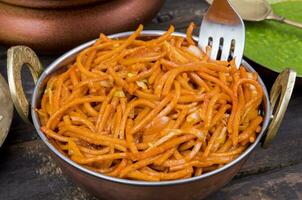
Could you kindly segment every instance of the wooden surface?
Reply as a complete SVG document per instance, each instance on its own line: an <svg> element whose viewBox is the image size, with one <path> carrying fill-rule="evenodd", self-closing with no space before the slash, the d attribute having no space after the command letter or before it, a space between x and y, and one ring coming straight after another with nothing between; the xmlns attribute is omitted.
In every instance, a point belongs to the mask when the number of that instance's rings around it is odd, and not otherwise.
<svg viewBox="0 0 302 200"><path fill-rule="evenodd" d="M268 149L257 148L235 178L227 185L219 191L207 199L246 199L250 200L259 199L268 199L287 200L302 199L302 133L301 129L302 119L302 95L301 88L296 87L283 123L281 127L278 135ZM21 199L44 200L68 199L83 200L97 199L76 186L65 177L48 154L47 148L40 140L32 127L23 123L19 117L15 115L9 135L3 146L0 149L0 200L17 200ZM199 24L203 14L207 8L207 4L201 0L167 0L163 8L156 18L151 22L146 25L146 29L166 29L171 22L176 26L177 31L184 31L189 22L193 21ZM6 47L0 47L0 70L2 75L6 76ZM33 84L28 71L25 70L24 76L24 86L29 97L32 94ZM46 66L58 56L39 56L44 66ZM271 85L274 75L268 75L260 73L267 85ZM261 69L254 64L258 70Z"/></svg>

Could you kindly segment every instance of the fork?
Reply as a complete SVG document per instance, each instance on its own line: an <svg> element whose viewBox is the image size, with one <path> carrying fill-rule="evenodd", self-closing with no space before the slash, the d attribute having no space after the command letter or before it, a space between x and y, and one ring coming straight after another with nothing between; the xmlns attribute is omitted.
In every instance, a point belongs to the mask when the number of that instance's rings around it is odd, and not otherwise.
<svg viewBox="0 0 302 200"><path fill-rule="evenodd" d="M245 37L245 27L243 22L240 16L236 12L228 0L214 0L212 4L203 18L200 28L199 39L198 46L206 52L207 45L211 48L209 57L213 60L220 60L224 61L232 59L235 59L235 63L238 69L242 59L244 49Z"/></svg>

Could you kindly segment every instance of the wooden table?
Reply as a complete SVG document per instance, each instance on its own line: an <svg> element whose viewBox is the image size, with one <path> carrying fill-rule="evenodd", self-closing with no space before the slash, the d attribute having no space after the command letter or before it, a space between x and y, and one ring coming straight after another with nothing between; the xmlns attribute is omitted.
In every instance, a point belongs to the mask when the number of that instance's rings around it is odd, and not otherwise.
<svg viewBox="0 0 302 200"><path fill-rule="evenodd" d="M283 123L276 138L268 149L264 149L258 147L236 177L227 185L219 191L207 199L249 199L253 200L258 199L302 199L302 134L301 130L302 120L302 93L300 89L296 87ZM38 137L33 127L22 122L22 120L15 114L9 135L4 145L0 150L0 200L28 199L37 200L41 199L46 200L65 199L88 200L97 199L76 186L65 177L49 155L47 148ZM167 29L168 25L172 23L176 26L177 31L184 31L191 20L199 24L201 19L207 8L207 4L201 0L167 0L164 6L158 15L151 22L146 25L146 29ZM6 47L0 47L0 69L2 74L6 77ZM24 86L27 92L28 96L30 96L34 87L28 72L24 73ZM57 56L40 56L42 63L46 66ZM265 80L266 84L271 85L272 81L275 77L271 75L267 76L260 74Z"/></svg>

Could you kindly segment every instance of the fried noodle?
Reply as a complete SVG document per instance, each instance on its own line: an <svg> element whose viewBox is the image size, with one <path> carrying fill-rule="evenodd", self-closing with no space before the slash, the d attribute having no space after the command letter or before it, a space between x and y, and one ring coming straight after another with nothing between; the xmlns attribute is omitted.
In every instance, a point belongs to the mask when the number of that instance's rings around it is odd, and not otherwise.
<svg viewBox="0 0 302 200"><path fill-rule="evenodd" d="M230 162L240 155L254 140L260 130L263 118L259 113L259 107L262 102L263 94L262 88L257 79L259 75L247 71L242 65L238 70L232 61L218 61L210 60L208 56L197 47L192 37L194 23L188 27L186 38L172 35L175 28L171 25L167 32L159 37L143 40L140 35L143 28L142 24L129 38L111 39L102 34L98 40L90 47L85 49L79 53L74 61L67 65L65 71L52 75L48 82L43 95L40 108L36 108L41 124L41 130L54 144L59 150L75 162L97 172L116 177L136 180L157 181L181 179L200 175L216 169Z"/></svg>

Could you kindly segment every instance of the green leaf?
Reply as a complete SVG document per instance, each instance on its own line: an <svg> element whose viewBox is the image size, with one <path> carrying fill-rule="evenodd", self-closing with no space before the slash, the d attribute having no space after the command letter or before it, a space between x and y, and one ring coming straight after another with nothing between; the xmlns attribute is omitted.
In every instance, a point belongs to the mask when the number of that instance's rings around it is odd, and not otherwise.
<svg viewBox="0 0 302 200"><path fill-rule="evenodd" d="M302 29L294 27L278 22L266 20L261 22L246 22L246 37L245 56L254 61L276 72L280 72L284 69L289 67L296 70L299 76L302 77ZM302 23L302 1L297 1L271 0L268 2L279 2L272 4L274 12L277 14Z"/></svg>

